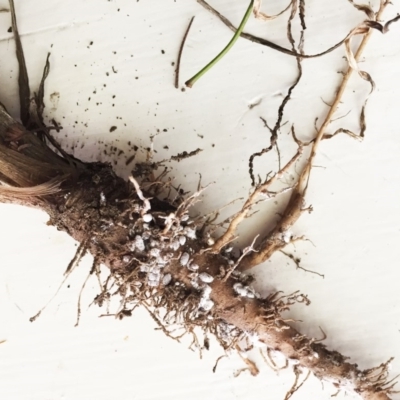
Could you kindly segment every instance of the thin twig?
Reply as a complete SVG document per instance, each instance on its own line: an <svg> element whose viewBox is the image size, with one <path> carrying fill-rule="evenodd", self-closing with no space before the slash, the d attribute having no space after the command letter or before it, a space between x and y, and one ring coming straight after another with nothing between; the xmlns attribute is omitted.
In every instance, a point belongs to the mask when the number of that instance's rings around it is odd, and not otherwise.
<svg viewBox="0 0 400 400"><path fill-rule="evenodd" d="M177 60L177 64L175 72L175 88L179 89L179 78L180 70L181 58L184 46L190 29L195 17L193 16L190 21L188 25L187 29L183 37L180 47Z"/></svg>
<svg viewBox="0 0 400 400"><path fill-rule="evenodd" d="M348 35L343 39L323 52L315 54L302 54L297 52L278 45L272 42L262 38L257 37L247 33L243 32L239 35L243 38L251 41L265 46L273 49L285 54L296 57L309 58L316 58L322 56L331 52L338 48L348 39ZM238 29L224 16L215 9L204 0L197 0L197 2L217 17L230 29L235 33Z"/></svg>

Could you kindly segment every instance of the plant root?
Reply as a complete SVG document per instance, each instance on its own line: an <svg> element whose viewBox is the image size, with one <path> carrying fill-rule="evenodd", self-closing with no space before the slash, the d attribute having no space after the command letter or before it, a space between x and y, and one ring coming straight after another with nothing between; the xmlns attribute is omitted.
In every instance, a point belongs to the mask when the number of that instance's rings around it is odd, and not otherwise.
<svg viewBox="0 0 400 400"><path fill-rule="evenodd" d="M242 258L220 251L233 239L238 224L247 216L250 209L263 196L267 198L281 193L272 191L271 185L282 177L299 158L305 145L297 139L292 128L292 135L298 146L296 154L278 173L258 184L241 210L231 221L227 230L211 249L207 239L198 234L208 226L190 218L190 209L198 199L202 189L187 197L180 193L172 202L155 199L152 194L166 189L166 183L153 177L154 169L149 162L141 179L133 175L128 183L115 174L110 165L99 163L85 163L57 154L38 137L36 128L32 131L26 128L33 119L30 109L23 127L0 106L0 150L5 154L0 163L0 184L17 189L26 189L38 185L50 190L57 181L57 189L24 196L17 190L4 196L0 191L0 200L40 208L49 214L49 224L67 233L81 244L74 259L78 260L86 251L91 253L95 260L89 275L97 274L100 263L109 268L110 274L104 283L99 279L101 291L93 302L101 306L113 296L120 298L120 309L112 315L118 319L129 317L138 305L144 307L163 332L177 342L184 334L192 335L194 348L201 348L197 332L202 332L205 338L213 334L224 350L240 350L242 342L261 347L268 352L280 352L294 368L296 379L286 398L290 398L303 383L299 384L300 368L306 368L320 380L330 382L339 390L351 391L358 394L365 400L387 400L394 391L395 379L388 380L390 360L373 369L361 370L337 351L330 350L318 340L306 337L292 327L281 314L297 303L310 304L308 297L297 291L287 296L278 291L263 299L251 286L248 278L235 268L247 269L262 262L289 243L292 237L287 233L303 212L311 209L304 207L304 198L315 153L336 108L352 71L350 67L329 113L312 144L311 154L304 170L295 186L283 190L292 190L291 198L280 221L273 230L254 250L252 245ZM365 36L354 58L358 59L370 35L364 31ZM244 357L251 374L257 374L256 365ZM27 69L20 54L18 60L22 71ZM10 1L13 23L16 28L15 11ZM27 80L22 80L19 85L25 85L21 93L26 93ZM376 21L387 2L382 1ZM73 269L74 261L67 270L67 276ZM13 29L17 38L18 29ZM17 43L17 50L23 54ZM21 98L21 108L25 100Z"/></svg>

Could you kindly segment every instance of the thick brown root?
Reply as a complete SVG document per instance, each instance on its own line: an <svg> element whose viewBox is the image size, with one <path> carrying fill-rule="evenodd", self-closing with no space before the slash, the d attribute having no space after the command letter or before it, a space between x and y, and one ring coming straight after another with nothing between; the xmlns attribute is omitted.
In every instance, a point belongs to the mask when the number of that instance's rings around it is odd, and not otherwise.
<svg viewBox="0 0 400 400"><path fill-rule="evenodd" d="M55 172L50 176L37 158L36 146L44 146L42 142L35 142L32 135L3 111L0 115L2 151L13 155L12 163L7 163L7 158L3 159L0 169L0 174L12 181L15 176L28 176L28 171L35 170L31 184L27 182L5 196L0 192L0 199L41 208L50 215L49 223L66 232L81 243L85 250L92 254L97 264L103 263L109 267L121 299L120 317L128 316L137 305L144 306L167 335L173 336L171 330L180 327L183 332L192 333L197 326L206 333L213 333L225 349L233 349L242 340L282 353L291 364L307 368L319 378L332 383L339 389L350 390L360 394L365 399L387 399L392 387L387 381L388 364L383 364L376 369L361 371L338 352L328 350L324 345L306 337L288 325L281 313L297 302L308 304L308 298L298 293L287 296L275 294L263 299L249 286L248 278L234 270L239 260L224 253L215 253L208 246L206 238L200 236L200 229L187 213L197 194L172 204L155 199L139 187L136 180L131 184L116 176L109 165L98 163L73 165L67 163L67 171ZM100 304L111 295L106 285L95 301ZM20 136L10 143L4 139L17 125ZM19 192L39 184L43 192L31 192L29 196ZM30 153L25 155L22 141L31 143ZM59 177L58 189L53 191L53 181ZM38 182L38 175L44 181ZM151 186L154 191L156 184Z"/></svg>

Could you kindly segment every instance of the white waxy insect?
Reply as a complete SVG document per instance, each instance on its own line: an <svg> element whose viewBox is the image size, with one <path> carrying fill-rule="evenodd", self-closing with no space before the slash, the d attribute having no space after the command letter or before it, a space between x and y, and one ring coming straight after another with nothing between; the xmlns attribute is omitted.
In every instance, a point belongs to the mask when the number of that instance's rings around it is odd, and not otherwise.
<svg viewBox="0 0 400 400"><path fill-rule="evenodd" d="M186 237L184 236L180 236L178 237L179 243L182 247L186 242Z"/></svg>
<svg viewBox="0 0 400 400"><path fill-rule="evenodd" d="M249 286L245 286L244 288L246 291L246 297L253 299L254 298L260 298L260 296L259 294L255 292L254 288L253 288Z"/></svg>
<svg viewBox="0 0 400 400"><path fill-rule="evenodd" d="M198 284L197 280L191 280L191 283L194 289L200 289L200 285Z"/></svg>
<svg viewBox="0 0 400 400"><path fill-rule="evenodd" d="M151 222L153 218L151 214L144 214L142 217L143 221L146 223L147 223Z"/></svg>
<svg viewBox="0 0 400 400"><path fill-rule="evenodd" d="M151 257L158 258L160 255L160 249L156 248L152 248L149 253Z"/></svg>
<svg viewBox="0 0 400 400"><path fill-rule="evenodd" d="M234 291L241 296L246 297L248 292L247 291L246 287L245 287L240 283L235 283L233 286Z"/></svg>
<svg viewBox="0 0 400 400"><path fill-rule="evenodd" d="M179 249L180 245L180 244L179 240L175 240L170 244L170 248L171 248L175 251Z"/></svg>
<svg viewBox="0 0 400 400"><path fill-rule="evenodd" d="M152 281L150 280L147 282L148 286L155 287L159 285L159 281L158 280L156 281Z"/></svg>
<svg viewBox="0 0 400 400"><path fill-rule="evenodd" d="M196 230L188 227L187 226L184 230L185 235L189 238L191 239L195 239L197 238L196 234Z"/></svg>
<svg viewBox="0 0 400 400"><path fill-rule="evenodd" d="M208 298L201 298L199 305L199 307L203 309L204 311L208 311L211 310L214 305L214 302Z"/></svg>
<svg viewBox="0 0 400 400"><path fill-rule="evenodd" d="M203 272L199 274L199 278L202 282L206 283L210 283L213 282L214 278L210 275L207 273Z"/></svg>
<svg viewBox="0 0 400 400"><path fill-rule="evenodd" d="M283 232L281 237L284 242L286 243L290 243L290 242L293 237L293 236L292 232L288 231L284 231L286 232Z"/></svg>
<svg viewBox="0 0 400 400"><path fill-rule="evenodd" d="M149 272L147 276L148 280L151 281L159 281L160 277L160 274L156 272Z"/></svg>
<svg viewBox="0 0 400 400"><path fill-rule="evenodd" d="M240 283L235 283L233 286L233 288L236 292L239 291L243 290L244 286Z"/></svg>
<svg viewBox="0 0 400 400"><path fill-rule="evenodd" d="M183 222L188 220L189 219L189 215L188 214L184 214L181 218L181 222L182 220Z"/></svg>
<svg viewBox="0 0 400 400"><path fill-rule="evenodd" d="M165 274L162 279L162 283L165 287L166 286L171 282L172 278L171 274L167 273L169 274Z"/></svg>
<svg viewBox="0 0 400 400"><path fill-rule="evenodd" d="M147 265L141 265L140 267L140 271L143 272L148 272L150 271L150 267Z"/></svg>
<svg viewBox="0 0 400 400"><path fill-rule="evenodd" d="M197 264L191 263L187 265L187 267L190 271L194 272L198 271L199 267Z"/></svg>
<svg viewBox="0 0 400 400"><path fill-rule="evenodd" d="M249 290L246 288L246 296L249 298L255 298L255 293L253 291Z"/></svg>
<svg viewBox="0 0 400 400"><path fill-rule="evenodd" d="M103 192L101 192L100 195L100 204L101 206L105 206L106 204L106 198Z"/></svg>
<svg viewBox="0 0 400 400"><path fill-rule="evenodd" d="M215 240L213 238L209 237L208 239L207 237L207 243L210 247L211 246L215 244Z"/></svg>
<svg viewBox="0 0 400 400"><path fill-rule="evenodd" d="M184 252L180 258L180 263L182 266L186 266L189 260L189 254L185 252Z"/></svg>
<svg viewBox="0 0 400 400"><path fill-rule="evenodd" d="M209 297L212 291L212 288L208 285L204 285L204 287L202 289L202 297L206 298L210 298Z"/></svg>
<svg viewBox="0 0 400 400"><path fill-rule="evenodd" d="M123 257L123 262L125 263L129 263L131 261L131 257L130 257L126 255Z"/></svg>
<svg viewBox="0 0 400 400"><path fill-rule="evenodd" d="M142 237L138 235L135 238L134 242L135 248L139 251L144 251L145 249L145 245Z"/></svg>
<svg viewBox="0 0 400 400"><path fill-rule="evenodd" d="M158 255L156 258L157 258L156 262L158 266L158 268L162 268L167 264L168 260L165 256L160 254L159 252Z"/></svg>
<svg viewBox="0 0 400 400"><path fill-rule="evenodd" d="M134 252L135 250L135 242L130 242L128 246L130 251Z"/></svg>

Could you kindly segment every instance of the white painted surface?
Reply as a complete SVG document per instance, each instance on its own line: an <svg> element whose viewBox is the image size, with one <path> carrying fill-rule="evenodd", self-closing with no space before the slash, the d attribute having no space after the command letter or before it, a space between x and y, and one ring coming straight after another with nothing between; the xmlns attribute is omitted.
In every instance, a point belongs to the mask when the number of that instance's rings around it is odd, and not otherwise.
<svg viewBox="0 0 400 400"><path fill-rule="evenodd" d="M20 31L23 39L32 88L37 87L47 51L51 51L51 72L46 85L46 115L61 122L64 128L58 138L66 148L77 145L74 154L87 160L117 161L117 171L127 177L124 156L108 158L103 155L104 144L113 145L131 155L129 142L147 148L150 136L162 131L155 139L156 159L163 159L185 150L204 149L198 156L171 166L177 183L193 191L201 174L203 183L213 182L196 210L206 213L248 193L250 182L247 173L248 156L268 144L269 136L258 117L262 116L273 124L281 97L295 77L295 59L241 39L229 55L191 90L181 91L173 88L174 66L181 39L191 16L196 15L182 58L181 81L188 79L226 44L232 33L193 0L114 1L98 0L43 1L30 2L16 1ZM232 375L244 365L236 356L221 361L215 375L211 369L222 352L214 342L202 360L187 348L191 340L179 344L163 336L142 309L124 321L97 317L104 311L88 306L97 292L96 281L90 281L83 296L83 313L80 325L75 328L77 295L91 265L88 256L36 322L28 321L55 293L76 244L62 233L45 225L47 217L38 211L7 205L0 205L0 339L8 340L0 346L0 395L2 399L172 399L283 399L294 378L288 369L277 374L264 365L256 352L253 356L262 371L256 379L244 373L237 379ZM308 307L294 307L289 316L305 321L295 325L310 336L320 337L319 325L329 335L325 343L349 356L363 368L373 367L391 356L400 357L399 245L400 235L400 144L398 126L398 103L400 56L399 23L386 35L374 34L361 66L372 74L377 86L368 106L366 138L361 144L343 136L323 144L312 177L307 198L316 211L303 217L295 227L295 234L306 234L314 244L303 243L295 249L305 267L325 274L325 280L299 270L278 255L256 270L259 290L266 294L277 288L289 292L298 289L308 294L313 303ZM322 58L304 61L304 78L287 109L286 120L295 124L299 137L312 138L314 118L327 112L321 98L330 103L341 76L336 72L345 66L342 48ZM316 53L337 42L364 16L345 1L309 1L307 7L306 53ZM8 13L0 13L0 99L14 116L18 116L17 69ZM358 112L369 87L355 76L337 116L352 112L339 122L350 129L357 129ZM247 30L287 46L283 19L267 23L251 20ZM271 202L244 227L241 242L245 244L266 227L265 220L280 209ZM294 397L298 399L329 399L335 388L311 378ZM234 22L239 22L248 2L215 0L211 3ZM257 173L264 174L276 167L275 153L256 161ZM400 11L398 1L386 13L387 19ZM281 150L288 150L287 130L283 129ZM280 1L266 5L271 12L282 7ZM393 374L400 373L399 357L393 363ZM249 104L261 98L261 104L249 110ZM0 8L8 4L0 0Z"/></svg>

